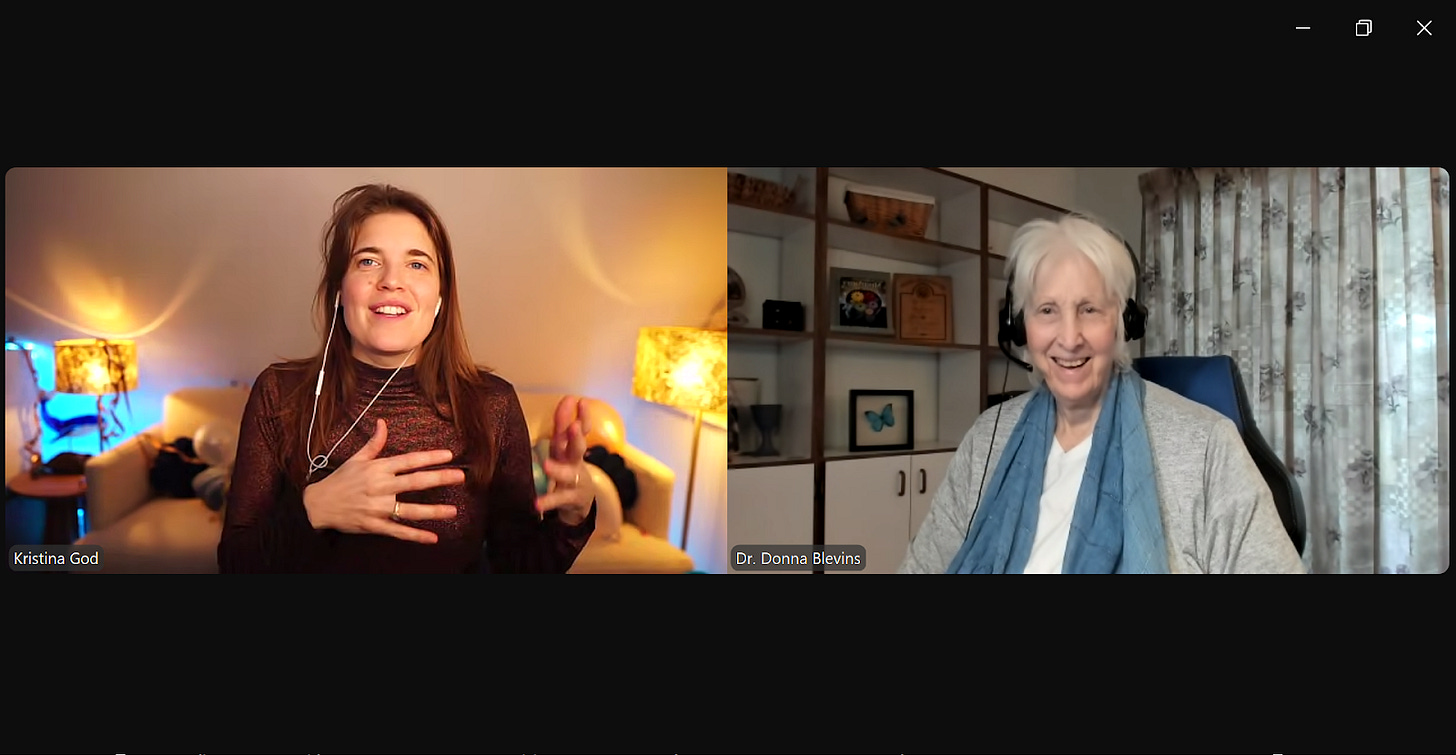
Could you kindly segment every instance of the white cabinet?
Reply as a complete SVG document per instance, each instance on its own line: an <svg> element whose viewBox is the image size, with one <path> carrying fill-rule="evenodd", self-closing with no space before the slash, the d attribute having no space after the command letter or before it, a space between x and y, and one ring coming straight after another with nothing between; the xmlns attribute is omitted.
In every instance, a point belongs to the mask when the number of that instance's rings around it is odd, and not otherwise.
<svg viewBox="0 0 1456 755"><path fill-rule="evenodd" d="M905 556L910 541L927 515L930 505L946 474L953 452L834 460L825 465L825 545L862 545L866 550L866 567L862 572L834 571L827 573L894 573ZM738 506L739 497L732 493L733 508Z"/></svg>
<svg viewBox="0 0 1456 755"><path fill-rule="evenodd" d="M954 453L940 453L936 454L924 454L910 457L913 472L912 479L911 516L907 544L919 530L929 512L932 501L945 478Z"/></svg>
<svg viewBox="0 0 1456 755"><path fill-rule="evenodd" d="M814 468L809 463L732 469L728 469L728 549L740 546L812 545L814 520ZM809 571L791 572L769 571L734 571L731 551L729 557L729 573L748 574L813 573Z"/></svg>

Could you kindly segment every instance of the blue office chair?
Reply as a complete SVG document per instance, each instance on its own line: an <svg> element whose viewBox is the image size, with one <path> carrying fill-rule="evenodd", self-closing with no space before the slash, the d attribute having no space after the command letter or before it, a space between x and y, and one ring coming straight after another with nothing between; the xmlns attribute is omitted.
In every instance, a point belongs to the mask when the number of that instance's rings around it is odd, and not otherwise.
<svg viewBox="0 0 1456 755"><path fill-rule="evenodd" d="M1253 422L1253 414L1237 364L1227 355L1212 356L1166 356L1134 359L1133 367L1144 379L1218 411L1232 420L1242 437L1251 456L1264 477L1273 496L1278 514L1298 552L1302 555L1305 547L1307 523L1300 490L1293 476L1265 440Z"/></svg>

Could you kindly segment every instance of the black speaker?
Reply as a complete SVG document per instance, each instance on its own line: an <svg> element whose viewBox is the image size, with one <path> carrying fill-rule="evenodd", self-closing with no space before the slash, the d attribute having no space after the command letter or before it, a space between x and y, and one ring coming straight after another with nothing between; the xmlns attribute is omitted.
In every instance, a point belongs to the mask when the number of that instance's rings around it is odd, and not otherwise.
<svg viewBox="0 0 1456 755"><path fill-rule="evenodd" d="M762 313L763 328L768 329L803 332L805 328L805 314L803 305L799 302L771 300L767 300L763 302Z"/></svg>

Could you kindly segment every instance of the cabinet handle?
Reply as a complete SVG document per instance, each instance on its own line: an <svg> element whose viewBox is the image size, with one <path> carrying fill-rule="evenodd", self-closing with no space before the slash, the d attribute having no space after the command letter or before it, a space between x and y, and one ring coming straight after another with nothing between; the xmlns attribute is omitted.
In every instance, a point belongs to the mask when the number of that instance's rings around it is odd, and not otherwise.
<svg viewBox="0 0 1456 755"><path fill-rule="evenodd" d="M923 495L927 492L927 473L923 468L919 470L921 479L920 488L919 493Z"/></svg>
<svg viewBox="0 0 1456 755"><path fill-rule="evenodd" d="M900 487L898 496L903 497L906 491L906 473L902 470L897 473L900 481Z"/></svg>

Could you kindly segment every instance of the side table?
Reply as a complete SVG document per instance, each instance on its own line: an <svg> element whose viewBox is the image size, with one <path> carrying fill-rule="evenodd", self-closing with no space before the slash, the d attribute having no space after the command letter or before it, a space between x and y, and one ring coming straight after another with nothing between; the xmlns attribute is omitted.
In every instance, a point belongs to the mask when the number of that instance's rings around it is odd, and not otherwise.
<svg viewBox="0 0 1456 755"><path fill-rule="evenodd" d="M53 545L71 545L79 536L78 509L84 507L86 490L86 480L84 475L49 475L32 477L29 472L22 472L9 480L7 484L8 492L16 496L42 500L46 506L46 519L42 544Z"/></svg>

